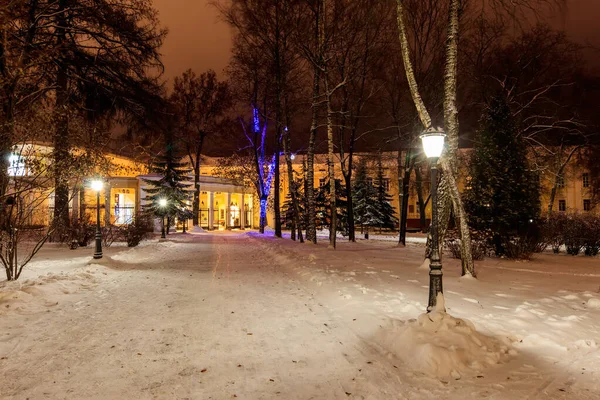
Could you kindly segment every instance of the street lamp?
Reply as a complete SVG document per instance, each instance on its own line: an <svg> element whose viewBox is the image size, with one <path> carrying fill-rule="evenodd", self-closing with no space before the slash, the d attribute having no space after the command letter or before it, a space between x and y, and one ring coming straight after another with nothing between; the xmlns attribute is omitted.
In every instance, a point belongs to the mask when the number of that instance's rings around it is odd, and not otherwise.
<svg viewBox="0 0 600 400"><path fill-rule="evenodd" d="M97 219L96 223L95 246L95 251L93 257L95 259L99 259L103 257L102 244L102 236L100 224L100 192L103 187L103 180L93 180L91 183L92 190L96 192L97 196L97 212L96 219Z"/></svg>
<svg viewBox="0 0 600 400"><path fill-rule="evenodd" d="M437 162L444 148L445 134L441 128L429 128L423 132L420 136L425 154L429 158L431 167L431 190L432 212L431 230L432 238L431 246L430 267L429 301L427 310L430 311L435 308L437 301L437 294L443 293L442 276L442 265L439 252L438 227L437 190Z"/></svg>
<svg viewBox="0 0 600 400"><path fill-rule="evenodd" d="M167 199L163 198L162 198L160 199L159 200L159 205L163 211L162 214L162 223L161 238L166 238L165 229L165 208L167 205Z"/></svg>

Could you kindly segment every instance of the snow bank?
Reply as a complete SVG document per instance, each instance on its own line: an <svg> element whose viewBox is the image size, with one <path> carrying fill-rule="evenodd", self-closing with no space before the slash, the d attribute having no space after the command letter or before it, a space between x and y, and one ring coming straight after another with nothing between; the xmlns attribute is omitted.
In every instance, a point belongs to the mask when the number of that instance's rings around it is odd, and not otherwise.
<svg viewBox="0 0 600 400"><path fill-rule="evenodd" d="M587 304L588 308L599 309L600 309L600 299L594 298L590 298L589 300L588 298Z"/></svg>
<svg viewBox="0 0 600 400"><path fill-rule="evenodd" d="M188 230L188 232L193 233L206 233L206 230L199 226L193 226L192 228Z"/></svg>
<svg viewBox="0 0 600 400"><path fill-rule="evenodd" d="M139 246L131 248L125 251L120 252L109 258L115 261L132 264L141 264L149 262L154 262L168 258L169 254L169 250L182 247L181 243L170 240L168 241L144 243L144 246Z"/></svg>
<svg viewBox="0 0 600 400"><path fill-rule="evenodd" d="M61 301L64 294L68 294L76 292L83 288L87 289L98 284L99 280L91 271L81 271L73 273L52 273L33 279L22 281L3 282L0 286L0 315L6 315L13 312L21 314L28 314L35 313L56 305Z"/></svg>
<svg viewBox="0 0 600 400"><path fill-rule="evenodd" d="M510 346L495 338L484 335L478 332L470 321L456 318L443 311L443 297L441 297L441 307L429 313L420 315L416 320L403 321L391 320L389 326L383 328L378 334L378 341L384 348L400 359L411 368L442 380L451 378L460 379L463 374L480 372L486 368L503 362L516 353Z"/></svg>

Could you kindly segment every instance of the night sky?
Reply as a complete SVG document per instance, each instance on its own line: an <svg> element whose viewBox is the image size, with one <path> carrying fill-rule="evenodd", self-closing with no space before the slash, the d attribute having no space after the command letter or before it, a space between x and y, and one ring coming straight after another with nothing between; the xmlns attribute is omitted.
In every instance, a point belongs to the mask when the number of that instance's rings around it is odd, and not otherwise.
<svg viewBox="0 0 600 400"><path fill-rule="evenodd" d="M170 32L162 49L166 77L171 81L173 77L178 75L188 68L201 72L210 68L215 70L219 75L223 76L223 71L229 61L231 45L231 34L227 25L221 21L215 8L209 4L210 0L154 0L155 6L159 11L162 24L169 28ZM566 15L556 16L553 24L558 28L564 28L570 36L575 41L600 47L600 0L569 0L569 6ZM594 64L600 64L599 57L594 57Z"/></svg>

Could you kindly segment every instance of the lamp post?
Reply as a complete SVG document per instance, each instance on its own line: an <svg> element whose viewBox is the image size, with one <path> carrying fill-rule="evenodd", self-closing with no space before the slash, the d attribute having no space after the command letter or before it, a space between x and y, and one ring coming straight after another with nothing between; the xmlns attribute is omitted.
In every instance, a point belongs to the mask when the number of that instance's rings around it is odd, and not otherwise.
<svg viewBox="0 0 600 400"><path fill-rule="evenodd" d="M165 208L167 205L167 199L163 198L159 199L159 205L161 208L163 212L162 213L162 223L161 238L166 238L165 229Z"/></svg>
<svg viewBox="0 0 600 400"><path fill-rule="evenodd" d="M445 134L441 128L429 128L423 132L420 136L425 154L430 161L431 169L431 188L432 214L431 229L432 239L431 244L429 297L427 310L430 311L436 307L438 293L443 293L442 276L442 265L439 252L438 223L437 185L437 162L443 151L445 138Z"/></svg>
<svg viewBox="0 0 600 400"><path fill-rule="evenodd" d="M96 223L95 246L95 251L93 257L95 259L99 259L103 257L102 244L102 234L100 224L100 192L103 187L103 182L100 180L93 180L91 183L91 188L96 192L97 196L97 212L96 219L97 219Z"/></svg>

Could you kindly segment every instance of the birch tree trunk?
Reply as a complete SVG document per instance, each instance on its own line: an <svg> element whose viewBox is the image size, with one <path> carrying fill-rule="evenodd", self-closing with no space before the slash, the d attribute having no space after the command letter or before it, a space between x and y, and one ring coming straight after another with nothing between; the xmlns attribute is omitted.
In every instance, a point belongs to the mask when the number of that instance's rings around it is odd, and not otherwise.
<svg viewBox="0 0 600 400"><path fill-rule="evenodd" d="M322 16L323 4L320 0L315 17L315 42L318 48L319 58L318 65L313 63L313 72L312 113L311 125L307 153L307 169L306 176L307 184L306 188L307 206L307 223L306 234L307 240L315 244L317 243L316 226L316 208L314 184L314 157L318 120L318 102L320 95L320 84L321 74L320 65L322 62L322 51L324 39L323 29L321 20Z"/></svg>
<svg viewBox="0 0 600 400"><path fill-rule="evenodd" d="M460 228L461 236L462 273L474 275L474 268L472 259L470 238L465 211L459 193L455 177L456 170L452 167L456 162L458 147L458 119L456 101L457 64L459 16L461 4L461 0L450 0L448 32L446 47L446 66L444 84L445 93L444 104L444 117L448 138L449 149L440 160L443 171L443 181L438 190L439 200L437 207L440 211L440 223L438 229L440 236L439 244L443 243L443 236L449 220L451 205L455 207ZM404 20L404 8L401 0L397 0L397 20L399 31L399 37L404 65L409 88L419 117L425 129L431 127L431 118L421 97L412 66L409 47Z"/></svg>
<svg viewBox="0 0 600 400"><path fill-rule="evenodd" d="M421 172L421 170L418 166L415 170L416 177L415 182L416 189L418 202L420 225L422 233L426 231L426 202L423 195L423 178Z"/></svg>
<svg viewBox="0 0 600 400"><path fill-rule="evenodd" d="M442 158L443 176L447 183L447 191L445 195L451 198L460 233L461 243L461 257L462 275L475 275L474 265L472 255L470 233L466 214L456 181L459 138L459 128L457 104L457 79L458 57L459 23L462 10L462 0L450 0L446 49L446 61L444 89L444 115L445 129L447 133L449 146L446 156ZM449 202L445 199L442 210L451 208ZM443 243L444 236L440 234L440 243ZM448 221L441 226L445 229L448 225Z"/></svg>
<svg viewBox="0 0 600 400"><path fill-rule="evenodd" d="M300 221L300 212L296 184L293 172L293 165L290 152L291 143L289 130L286 130L284 136L283 144L287 169L288 182L293 211L293 220L291 232L291 239L295 241L296 229L298 230L298 238L301 244L304 242Z"/></svg>
<svg viewBox="0 0 600 400"><path fill-rule="evenodd" d="M330 238L329 247L335 249L336 247L337 225L336 186L334 164L333 128L333 111L331 105L331 97L328 92L327 97L327 130L328 152L327 160L329 184L329 196L331 217L330 226ZM327 82L325 85L327 91Z"/></svg>

